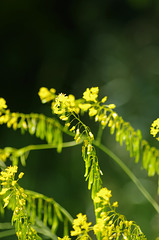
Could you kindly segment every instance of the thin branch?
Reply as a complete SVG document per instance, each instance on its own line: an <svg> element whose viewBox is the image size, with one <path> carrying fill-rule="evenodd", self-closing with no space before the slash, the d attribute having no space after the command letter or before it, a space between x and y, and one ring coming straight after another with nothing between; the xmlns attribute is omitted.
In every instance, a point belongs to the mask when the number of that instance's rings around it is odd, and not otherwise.
<svg viewBox="0 0 159 240"><path fill-rule="evenodd" d="M57 148L57 145L55 144L40 144L38 145L29 145L25 147L18 150L19 151L28 152L26 151L37 150L48 149L52 149ZM81 141L78 143L75 142L77 141L69 141L71 142L66 142L62 143L62 148L65 148L75 146L82 143L82 141Z"/></svg>
<svg viewBox="0 0 159 240"><path fill-rule="evenodd" d="M99 145L101 142L102 135L103 131L103 127L100 123L97 135L96 142L98 142Z"/></svg>
<svg viewBox="0 0 159 240"><path fill-rule="evenodd" d="M20 157L22 155L25 153L28 153L33 150L40 150L49 149L53 149L57 148L57 144L40 144L38 145L29 145L25 147L19 149L13 148L7 148L10 153L11 154L15 154L16 152L16 156ZM75 142L77 141L71 141L62 143L62 148L72 147L78 145L82 143L83 142L82 140L78 143Z"/></svg>

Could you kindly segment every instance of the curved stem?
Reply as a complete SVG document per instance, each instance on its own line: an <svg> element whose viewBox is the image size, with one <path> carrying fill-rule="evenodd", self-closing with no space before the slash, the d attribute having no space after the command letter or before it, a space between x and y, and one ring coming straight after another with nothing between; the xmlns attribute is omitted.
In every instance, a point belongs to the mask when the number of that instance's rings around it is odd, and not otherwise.
<svg viewBox="0 0 159 240"><path fill-rule="evenodd" d="M99 127L96 140L98 143L99 145L101 142L102 135L103 131L103 128L101 124L100 123Z"/></svg>
<svg viewBox="0 0 159 240"><path fill-rule="evenodd" d="M97 141L94 141L94 145L96 146L112 158L122 169L129 177L135 184L140 191L151 204L155 209L157 212L158 214L159 212L159 206L158 204L151 196L141 183L138 179L122 161L119 157L116 156L113 152L103 145L98 143Z"/></svg>
<svg viewBox="0 0 159 240"><path fill-rule="evenodd" d="M19 152L19 154L20 156L23 152L23 155L26 151L27 152L34 150L39 150L50 149L57 148L57 145L55 144L40 144L38 145L29 145L25 147L19 149L15 149L13 150L17 152L17 156ZM69 142L65 142L62 144L62 148L65 148L74 146L78 145L82 143L82 141L81 141L78 143L74 142L76 141L71 141Z"/></svg>
<svg viewBox="0 0 159 240"><path fill-rule="evenodd" d="M57 145L55 144L40 144L38 145L29 145L23 148L19 149L20 150L24 150L24 152L27 151L35 150L50 149L57 148ZM75 146L82 143L82 141L81 141L78 143L75 142L77 141L72 141L68 142L64 142L62 145L62 148L65 148Z"/></svg>

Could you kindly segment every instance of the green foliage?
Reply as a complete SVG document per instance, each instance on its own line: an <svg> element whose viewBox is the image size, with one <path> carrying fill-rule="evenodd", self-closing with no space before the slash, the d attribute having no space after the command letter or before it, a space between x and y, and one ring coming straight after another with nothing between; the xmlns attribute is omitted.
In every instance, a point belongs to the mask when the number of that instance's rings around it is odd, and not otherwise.
<svg viewBox="0 0 159 240"><path fill-rule="evenodd" d="M117 212L118 202L110 203L111 191L102 187L102 172L100 168L98 158L95 147L97 147L115 160L134 182L142 193L157 211L159 214L159 206L123 162L106 148L101 142L102 134L107 125L110 129L110 134L115 134L116 140L122 146L124 142L127 149L130 153L130 157L134 158L137 164L141 158L143 168L147 170L148 176L159 175L159 150L151 146L143 139L140 130L135 131L130 123L126 122L114 111L115 105L113 104L106 105L107 97L104 97L100 102L98 99L98 87L87 88L81 99L77 99L72 95L67 96L63 94L56 95L56 89L49 89L42 87L39 92L42 103L46 103L50 102L53 115L53 118L49 118L41 114L31 113L32 114L13 113L7 108L6 101L0 97L0 124L6 124L7 128L20 129L23 135L27 130L31 134L47 142L47 144L31 145L18 149L7 147L0 149L0 166L2 170L0 178L1 182L1 190L0 209L2 215L6 207L12 210L13 214L11 223L14 225L16 234L18 239L41 239L42 236L46 236L50 239L57 239L58 230L62 225L65 240L69 239L69 224L73 226L73 231L70 232L71 236L75 236L79 239L91 239L90 231L92 231L96 238L105 240L110 239L143 239L147 239L138 225L133 221L128 221L125 216ZM53 199L32 191L23 189L18 183L19 179L23 177L23 173L20 172L16 181L15 175L18 169L19 160L24 167L29 153L33 150L55 148L60 153L63 147L70 147L82 143L82 155L85 165L85 171L84 175L85 179L88 183L88 188L91 192L92 200L94 204L94 208L96 220L96 224L88 223L86 215L79 213L77 219L73 219L68 212ZM99 131L96 140L93 132L82 120L82 115L87 112L89 116L99 123ZM63 142L63 135L64 133L73 137L75 141L69 142ZM11 162L11 166L7 168L8 158ZM5 229L5 234L9 236L10 232Z"/></svg>

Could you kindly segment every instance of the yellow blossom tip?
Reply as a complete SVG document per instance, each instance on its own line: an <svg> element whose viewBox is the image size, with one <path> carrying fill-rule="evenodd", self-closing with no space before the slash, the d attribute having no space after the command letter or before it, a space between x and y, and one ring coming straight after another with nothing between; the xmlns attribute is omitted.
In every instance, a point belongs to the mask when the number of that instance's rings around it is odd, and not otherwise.
<svg viewBox="0 0 159 240"><path fill-rule="evenodd" d="M0 191L0 195L4 195L9 189L7 188L2 188L1 193Z"/></svg>
<svg viewBox="0 0 159 240"><path fill-rule="evenodd" d="M23 177L24 173L22 172L21 172L18 177L19 179Z"/></svg>
<svg viewBox="0 0 159 240"><path fill-rule="evenodd" d="M50 91L45 87L41 87L39 90L38 94L43 104L44 103L45 103L53 99L54 99L54 93L57 91L55 89L51 88Z"/></svg>
<svg viewBox="0 0 159 240"><path fill-rule="evenodd" d="M112 206L114 207L118 207L118 202L117 201L113 203Z"/></svg>
<svg viewBox="0 0 159 240"><path fill-rule="evenodd" d="M117 106L114 104L110 104L107 106L111 109L113 109Z"/></svg>
<svg viewBox="0 0 159 240"><path fill-rule="evenodd" d="M90 133L89 131L89 135L92 140L94 140L94 136L91 131Z"/></svg>
<svg viewBox="0 0 159 240"><path fill-rule="evenodd" d="M107 96L103 97L105 98L102 98L101 102L104 103L107 101Z"/></svg>
<svg viewBox="0 0 159 240"><path fill-rule="evenodd" d="M75 126L73 126L70 130L72 133L75 129Z"/></svg>
<svg viewBox="0 0 159 240"><path fill-rule="evenodd" d="M4 98L0 98L0 110L7 108L6 102Z"/></svg>

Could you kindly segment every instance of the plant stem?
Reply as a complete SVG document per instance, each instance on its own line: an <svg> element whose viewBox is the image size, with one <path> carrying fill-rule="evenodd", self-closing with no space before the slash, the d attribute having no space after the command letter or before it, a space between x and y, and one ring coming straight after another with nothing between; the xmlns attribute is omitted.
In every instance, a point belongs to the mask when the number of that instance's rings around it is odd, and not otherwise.
<svg viewBox="0 0 159 240"><path fill-rule="evenodd" d="M23 153L28 152L34 150L50 149L57 148L57 145L55 144L41 144L37 145L29 145L25 147L18 149L17 152L18 154L18 152ZM71 141L69 142L65 142L62 144L62 148L65 148L74 146L78 145L82 143L82 141L81 141L78 143L75 142L77 141Z"/></svg>
<svg viewBox="0 0 159 240"><path fill-rule="evenodd" d="M100 123L97 135L96 142L98 142L99 145L101 142L102 135L103 131L103 128L101 124Z"/></svg>
<svg viewBox="0 0 159 240"><path fill-rule="evenodd" d="M102 144L100 144L96 141L93 142L95 146L96 146L112 158L122 169L129 177L135 184L140 191L151 204L155 209L157 212L158 214L159 212L159 206L158 204L151 196L141 183L138 179L132 172L122 161L119 157L118 157L110 150Z"/></svg>

